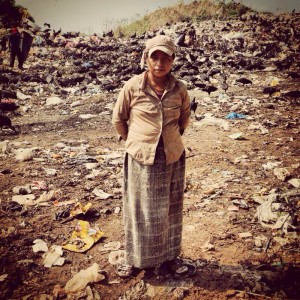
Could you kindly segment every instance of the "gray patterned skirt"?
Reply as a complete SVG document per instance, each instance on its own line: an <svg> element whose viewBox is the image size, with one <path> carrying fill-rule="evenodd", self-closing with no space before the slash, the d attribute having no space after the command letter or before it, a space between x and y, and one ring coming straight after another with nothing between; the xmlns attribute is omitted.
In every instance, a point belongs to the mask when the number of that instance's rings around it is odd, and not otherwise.
<svg viewBox="0 0 300 300"><path fill-rule="evenodd" d="M167 166L163 145L160 143L157 148L156 153L155 160L153 165L143 165L134 160L129 154L125 154L124 167L124 180L123 213L125 236L126 263L138 268L144 268L156 266L166 261L176 258L181 253L182 225L183 202L185 173L185 154L184 152L178 161Z"/></svg>

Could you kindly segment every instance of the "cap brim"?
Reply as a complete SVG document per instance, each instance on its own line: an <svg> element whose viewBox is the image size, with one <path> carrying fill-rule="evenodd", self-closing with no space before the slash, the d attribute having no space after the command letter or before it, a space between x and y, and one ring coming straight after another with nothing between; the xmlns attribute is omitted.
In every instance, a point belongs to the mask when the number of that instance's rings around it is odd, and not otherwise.
<svg viewBox="0 0 300 300"><path fill-rule="evenodd" d="M164 46L158 46L154 47L150 49L149 50L149 56L151 56L153 52L157 51L158 50L159 50L167 54L167 55L172 56L174 52L175 51L173 51L170 49Z"/></svg>

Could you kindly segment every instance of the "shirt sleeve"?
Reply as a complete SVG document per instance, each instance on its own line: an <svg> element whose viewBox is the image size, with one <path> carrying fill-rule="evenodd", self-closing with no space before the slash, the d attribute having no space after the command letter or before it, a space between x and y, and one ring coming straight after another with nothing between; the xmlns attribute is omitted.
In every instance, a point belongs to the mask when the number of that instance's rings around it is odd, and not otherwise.
<svg viewBox="0 0 300 300"><path fill-rule="evenodd" d="M112 119L112 123L116 131L121 138L125 141L126 141L128 133L128 122L130 114L130 110L131 96L130 90L128 86L128 84L125 84L119 94L115 105L113 111Z"/></svg>
<svg viewBox="0 0 300 300"><path fill-rule="evenodd" d="M183 98L181 110L180 117L178 121L180 131L181 130L185 130L187 127L189 123L190 119L190 98L188 94L187 89L183 86L182 85L183 91Z"/></svg>

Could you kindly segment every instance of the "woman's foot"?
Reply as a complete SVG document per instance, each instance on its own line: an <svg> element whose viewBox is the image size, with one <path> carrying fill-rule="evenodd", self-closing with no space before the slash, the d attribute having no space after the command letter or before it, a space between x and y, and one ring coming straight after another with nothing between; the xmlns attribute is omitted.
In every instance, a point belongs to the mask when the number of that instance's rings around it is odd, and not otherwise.
<svg viewBox="0 0 300 300"><path fill-rule="evenodd" d="M195 265L188 261L183 260L179 259L176 259L170 262L170 269L174 276L177 277L189 277L193 276L196 272L196 270L197 270Z"/></svg>
<svg viewBox="0 0 300 300"><path fill-rule="evenodd" d="M122 278L127 278L131 276L133 272L133 267L130 265L125 264L121 264L117 266L117 272L118 276L120 276Z"/></svg>

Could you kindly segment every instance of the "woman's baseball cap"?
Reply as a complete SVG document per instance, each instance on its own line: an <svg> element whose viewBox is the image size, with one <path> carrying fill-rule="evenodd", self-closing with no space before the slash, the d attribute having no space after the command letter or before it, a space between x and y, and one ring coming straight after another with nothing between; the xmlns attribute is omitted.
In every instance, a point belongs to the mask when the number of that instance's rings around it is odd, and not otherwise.
<svg viewBox="0 0 300 300"><path fill-rule="evenodd" d="M158 35L150 39L146 42L146 47L145 52L148 52L148 55L151 56L151 54L155 51L159 50L164 52L165 53L170 56L172 56L176 50L175 44L171 38L165 35Z"/></svg>
<svg viewBox="0 0 300 300"><path fill-rule="evenodd" d="M154 37L148 40L147 40L144 51L143 52L140 65L142 70L144 68L145 58L145 54L149 54L148 55L149 58L151 56L153 52L158 50L162 51L168 55L171 56L175 53L176 49L176 47L172 39L169 37L165 35L158 35Z"/></svg>

